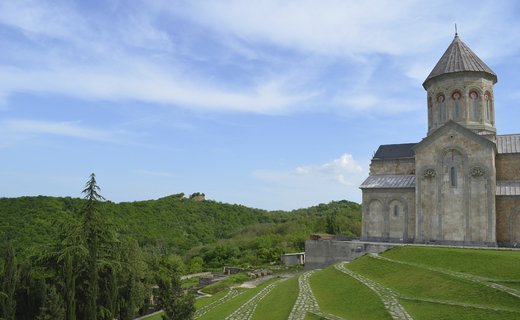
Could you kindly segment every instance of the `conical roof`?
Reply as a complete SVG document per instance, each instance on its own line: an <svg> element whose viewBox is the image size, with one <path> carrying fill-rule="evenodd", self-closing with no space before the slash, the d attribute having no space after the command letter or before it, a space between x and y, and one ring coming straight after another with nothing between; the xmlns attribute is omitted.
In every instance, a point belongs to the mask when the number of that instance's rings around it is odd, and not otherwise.
<svg viewBox="0 0 520 320"><path fill-rule="evenodd" d="M464 72L468 71L473 72L481 72L489 74L495 83L497 82L497 75L473 52L465 43L461 41L457 34L456 35L452 42L424 82L423 86L430 80L438 76L445 74L459 72Z"/></svg>

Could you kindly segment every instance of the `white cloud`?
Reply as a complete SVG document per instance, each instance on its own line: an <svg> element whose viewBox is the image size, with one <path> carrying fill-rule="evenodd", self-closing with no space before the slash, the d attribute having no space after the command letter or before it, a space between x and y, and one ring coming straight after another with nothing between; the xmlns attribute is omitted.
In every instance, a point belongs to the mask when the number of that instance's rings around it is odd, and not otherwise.
<svg viewBox="0 0 520 320"><path fill-rule="evenodd" d="M505 19L511 8L509 2L484 1L475 6L469 1L442 1L430 2L406 0L397 2L383 1L354 1L334 0L322 1L304 0L292 1L272 0L251 2L238 0L189 2L181 12L199 23L220 31L233 34L243 39L262 41L285 47L324 54L354 54L363 53L408 54L420 52L427 52L439 41L443 41L446 37L443 31L452 33L454 21L459 22L459 31L477 34L489 29L490 25L482 22L489 19L490 14L502 15ZM494 20L491 27L499 29L498 25L507 22ZM460 15L460 12L467 12L471 7L471 14ZM178 6L174 10L179 11Z"/></svg>
<svg viewBox="0 0 520 320"><path fill-rule="evenodd" d="M0 122L0 132L2 132L4 143L6 145L8 140L19 140L23 137L47 135L53 135L105 142L115 143L120 141L116 137L117 133L87 127L80 124L80 122L54 122L50 121L22 120L12 119Z"/></svg>
<svg viewBox="0 0 520 320"><path fill-rule="evenodd" d="M283 79L270 79L244 91L234 91L223 88L216 87L209 83L195 83L167 72L157 70L151 65L148 69L129 69L125 71L121 71L108 67L97 71L92 68L88 68L53 70L25 70L9 67L0 68L0 87L4 95L10 92L28 91L42 93L53 93L65 95L78 96L87 99L116 101L133 100L166 104L171 104L198 109L219 111L217 110L263 113L279 113L317 95L317 92L289 92L286 87L290 85L290 81Z"/></svg>
<svg viewBox="0 0 520 320"><path fill-rule="evenodd" d="M303 165L287 171L263 170L258 170L253 173L254 177L260 181L265 183L265 187L258 192L260 196L264 196L270 198L269 202L274 203L280 208L291 209L333 200L347 199L353 201L361 201L361 193L358 188L362 181L366 178L367 172L365 168L361 165L349 154L345 153L338 158L322 164L316 165Z"/></svg>
<svg viewBox="0 0 520 320"><path fill-rule="evenodd" d="M425 61L418 56L435 54L434 60L440 56L437 49L446 47L454 20L459 21L460 29L477 36L492 34L506 25L510 30L519 23L506 14L511 11L509 2L486 1L476 7L469 1L456 2L444 1L434 3L406 0L397 2L381 1L362 2L337 0L319 1L306 0L226 1L137 1L127 5L105 3L105 9L85 14L80 2L58 1L53 2L26 0L0 2L0 27L13 29L18 36L6 39L10 46L3 52L11 52L9 59L17 62L0 64L0 104L9 105L6 101L14 92L31 92L67 95L85 99L119 101L130 100L163 104L203 110L280 114L303 109L311 105L325 108L338 102L355 110L373 110L392 103L384 93L376 97L367 93L375 75L381 75L379 66L370 63L372 55L392 55L401 67L403 74L422 81L428 69L420 65L409 67L415 61ZM322 95L318 84L339 92L340 83L334 83L324 71L311 71L324 66L309 65L303 57L316 56L316 60L343 59L368 72L353 72L354 67L344 71L344 77L354 79L357 87L341 88L345 96ZM485 55L502 55L519 49L516 32L499 37L487 37L474 43ZM220 74L211 68L220 65L241 65L232 78L229 74ZM174 32L178 27L199 30L182 38L182 32ZM395 112L408 110L398 103L399 108L387 109ZM214 42L218 50L203 46L208 42ZM459 15L470 7L473 15ZM493 20L493 24L484 24L484 20ZM504 19L492 19L497 15ZM449 11L438 9L448 7Z"/></svg>
<svg viewBox="0 0 520 320"><path fill-rule="evenodd" d="M302 166L295 169L296 174L303 176L307 176L320 178L331 179L336 181L343 185L349 186L353 185L352 177L354 177L354 182L358 182L356 178L359 174L364 173L362 168L353 158L351 154L343 154L341 157L330 162L316 166Z"/></svg>

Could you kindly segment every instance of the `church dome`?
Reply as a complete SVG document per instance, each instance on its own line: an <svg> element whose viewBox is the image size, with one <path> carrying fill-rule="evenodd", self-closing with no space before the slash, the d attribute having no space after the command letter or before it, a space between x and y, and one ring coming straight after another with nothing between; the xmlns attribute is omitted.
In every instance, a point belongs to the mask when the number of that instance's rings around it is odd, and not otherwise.
<svg viewBox="0 0 520 320"><path fill-rule="evenodd" d="M423 87L427 88L427 83L431 80L440 76L447 74L461 72L476 72L483 73L489 76L493 83L497 83L497 75L461 40L457 34L456 35L452 42L424 82Z"/></svg>

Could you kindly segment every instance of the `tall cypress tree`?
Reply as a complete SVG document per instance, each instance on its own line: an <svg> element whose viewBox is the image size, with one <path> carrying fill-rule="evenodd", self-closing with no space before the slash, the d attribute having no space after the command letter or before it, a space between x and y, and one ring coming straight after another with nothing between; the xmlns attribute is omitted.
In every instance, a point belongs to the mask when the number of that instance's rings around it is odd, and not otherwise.
<svg viewBox="0 0 520 320"><path fill-rule="evenodd" d="M99 194L100 189L96 181L95 174L92 173L82 192L85 196L86 202L84 210L83 224L86 242L89 254L88 254L86 271L87 275L86 301L85 310L85 315L87 320L97 320L97 315L98 281L98 272L97 268L98 252L98 244L99 230L97 214L99 207L99 202L105 199Z"/></svg>

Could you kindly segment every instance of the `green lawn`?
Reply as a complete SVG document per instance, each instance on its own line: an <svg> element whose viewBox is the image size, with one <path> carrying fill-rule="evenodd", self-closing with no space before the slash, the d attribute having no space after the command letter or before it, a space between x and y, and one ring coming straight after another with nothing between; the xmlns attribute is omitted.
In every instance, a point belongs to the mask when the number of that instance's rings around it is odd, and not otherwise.
<svg viewBox="0 0 520 320"><path fill-rule="evenodd" d="M225 318L243 304L247 302L251 298L254 296L265 287L275 281L278 281L278 279L273 279L263 283L256 288L248 289L242 289L246 291L242 294L216 307L205 314L198 319L202 320L210 320L223 319Z"/></svg>
<svg viewBox="0 0 520 320"><path fill-rule="evenodd" d="M520 313L491 310L485 310L469 307L456 306L420 301L412 301L404 299L400 299L401 303L405 308L416 320L425 319L448 320L511 320L520 319Z"/></svg>
<svg viewBox="0 0 520 320"><path fill-rule="evenodd" d="M209 297L199 298L201 299L196 299L195 304L196 309L199 309L221 298L226 295L229 291L229 289L227 290L223 290Z"/></svg>
<svg viewBox="0 0 520 320"><path fill-rule="evenodd" d="M411 266L366 256L364 256L346 265L350 269L396 292L400 302L414 319L479 320L520 319L520 298L486 286L482 284L443 273L425 269L419 266ZM491 279L496 279L496 283L520 290L520 252L516 251L466 249L434 247L397 247L381 254L391 259L458 272L463 272ZM333 267L329 267L311 274L309 282L322 312L333 314L350 320L363 319L391 319L379 297L370 289L358 281ZM298 280L296 276L278 284L272 291L259 302L253 316L253 320L284 320L288 318L298 294ZM223 319L234 311L268 285L277 279L273 279L253 289L242 289L244 293L214 308L199 319L203 320ZM210 297L196 300L196 307L200 308L221 298L227 293L226 287L241 280L243 275L228 279L229 283L216 284L212 291L223 290ZM321 320L319 316L307 313L306 320ZM161 320L160 314L146 320Z"/></svg>
<svg viewBox="0 0 520 320"><path fill-rule="evenodd" d="M162 313L158 314L145 318L147 320L162 320Z"/></svg>
<svg viewBox="0 0 520 320"><path fill-rule="evenodd" d="M477 249L447 248L441 247L395 247L381 254L382 256L397 260L426 265L439 268L443 268L451 271L462 272L493 279L508 280L520 280L520 251Z"/></svg>
<svg viewBox="0 0 520 320"><path fill-rule="evenodd" d="M323 318L319 316L309 313L307 313L306 317L305 315L305 320L323 320Z"/></svg>
<svg viewBox="0 0 520 320"><path fill-rule="evenodd" d="M287 319L298 296L298 277L296 276L282 282L276 287L263 299L259 302L253 316L253 320L264 320L266 315L269 315L268 320L285 320Z"/></svg>
<svg viewBox="0 0 520 320"><path fill-rule="evenodd" d="M377 282L405 296L421 299L446 300L458 303L464 303L490 307L500 307L520 311L520 299L512 296L500 291L487 287L480 284L456 278L448 275L419 268L386 261L373 258L368 256L364 256L354 261L348 265L348 268Z"/></svg>
<svg viewBox="0 0 520 320"><path fill-rule="evenodd" d="M239 284L244 282L250 280L249 276L244 272L243 272L232 275L229 276L223 280L217 281L209 285L202 289L203 292L211 294L215 294L216 293L227 289L233 286L239 285Z"/></svg>
<svg viewBox="0 0 520 320"><path fill-rule="evenodd" d="M495 283L500 284L504 286L506 286L520 291L520 281L495 281Z"/></svg>
<svg viewBox="0 0 520 320"><path fill-rule="evenodd" d="M375 293L363 284L331 266L323 270L313 274L310 278L311 287L320 307L321 311L337 315L349 319L355 319L366 320L393 319L386 311L382 302Z"/></svg>

